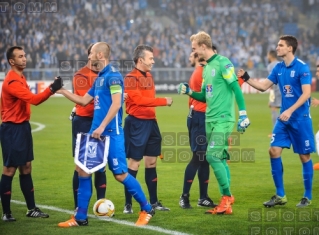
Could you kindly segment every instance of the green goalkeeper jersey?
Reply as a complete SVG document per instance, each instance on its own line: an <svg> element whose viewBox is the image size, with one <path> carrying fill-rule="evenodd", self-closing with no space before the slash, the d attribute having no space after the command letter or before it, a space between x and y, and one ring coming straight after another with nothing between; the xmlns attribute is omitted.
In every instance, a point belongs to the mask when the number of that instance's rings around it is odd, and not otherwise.
<svg viewBox="0 0 319 235"><path fill-rule="evenodd" d="M234 67L230 60L227 58L218 54L214 54L208 61L204 68L203 74L202 93L205 93L207 107L206 110L206 122L223 121L228 121L235 122L234 95L233 91L230 86L230 84L238 80L234 70Z"/></svg>

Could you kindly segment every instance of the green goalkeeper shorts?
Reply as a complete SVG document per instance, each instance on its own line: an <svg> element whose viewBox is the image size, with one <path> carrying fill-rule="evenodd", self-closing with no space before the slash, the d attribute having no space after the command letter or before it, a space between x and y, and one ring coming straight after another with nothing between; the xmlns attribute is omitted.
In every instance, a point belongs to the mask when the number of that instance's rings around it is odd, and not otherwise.
<svg viewBox="0 0 319 235"><path fill-rule="evenodd" d="M229 157L228 152L228 139L234 127L235 122L206 122L206 131L207 145L206 158L209 163L212 161L212 157L216 157L220 159L226 159Z"/></svg>

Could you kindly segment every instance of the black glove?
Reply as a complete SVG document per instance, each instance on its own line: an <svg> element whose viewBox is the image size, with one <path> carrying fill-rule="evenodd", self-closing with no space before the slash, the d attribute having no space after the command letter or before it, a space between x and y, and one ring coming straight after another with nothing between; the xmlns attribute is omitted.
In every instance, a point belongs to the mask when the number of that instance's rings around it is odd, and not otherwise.
<svg viewBox="0 0 319 235"><path fill-rule="evenodd" d="M58 75L57 79L55 79L53 83L50 85L50 89L52 93L54 93L60 89L61 89L63 85L63 81L61 77L59 76Z"/></svg>
<svg viewBox="0 0 319 235"><path fill-rule="evenodd" d="M242 77L245 82L247 82L250 78L249 74L245 71L245 72Z"/></svg>

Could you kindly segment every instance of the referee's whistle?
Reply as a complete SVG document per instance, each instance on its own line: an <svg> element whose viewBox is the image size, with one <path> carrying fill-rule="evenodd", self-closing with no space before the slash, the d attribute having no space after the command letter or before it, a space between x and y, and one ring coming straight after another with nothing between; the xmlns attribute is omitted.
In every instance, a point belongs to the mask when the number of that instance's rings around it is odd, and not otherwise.
<svg viewBox="0 0 319 235"><path fill-rule="evenodd" d="M190 118L192 118L192 113L194 106L192 105L191 104L188 116Z"/></svg>

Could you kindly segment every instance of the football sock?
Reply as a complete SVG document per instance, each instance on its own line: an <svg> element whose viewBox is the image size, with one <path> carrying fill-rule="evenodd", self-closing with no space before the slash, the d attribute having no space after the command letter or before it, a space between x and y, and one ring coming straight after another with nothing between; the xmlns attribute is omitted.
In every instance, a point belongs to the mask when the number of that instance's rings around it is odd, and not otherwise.
<svg viewBox="0 0 319 235"><path fill-rule="evenodd" d="M12 188L12 183L13 177L2 174L0 186L1 203L2 205L3 213L9 213L11 212L10 207L11 196Z"/></svg>
<svg viewBox="0 0 319 235"><path fill-rule="evenodd" d="M313 164L311 158L308 162L302 163L303 167L303 178L304 186L305 190L304 197L307 197L310 201L312 198L312 189L313 171Z"/></svg>
<svg viewBox="0 0 319 235"><path fill-rule="evenodd" d="M222 195L231 196L230 188L229 187L229 183L225 166L223 162L223 161L227 161L225 159L223 160L219 159L221 158L215 157L214 156L208 159L210 159L210 164L212 167L216 178L218 182L218 183L222 189L223 192Z"/></svg>
<svg viewBox="0 0 319 235"><path fill-rule="evenodd" d="M271 113L272 121L274 127L275 125L275 124L279 116L279 112L276 110L272 110Z"/></svg>
<svg viewBox="0 0 319 235"><path fill-rule="evenodd" d="M128 191L126 188L127 187L124 187L125 195L125 205L127 204L131 204L132 206L132 196ZM128 168L128 172L132 177L136 178L138 171L133 170L129 169Z"/></svg>
<svg viewBox="0 0 319 235"><path fill-rule="evenodd" d="M201 163L198 169L198 177L199 183L200 199L206 198L208 195L207 190L208 192L208 186L209 180L210 170L208 162L207 162L205 158Z"/></svg>
<svg viewBox="0 0 319 235"><path fill-rule="evenodd" d="M79 176L79 180L78 197L78 206L75 217L77 221L78 220L83 220L87 219L87 214L89 203L92 193L92 183L91 178L92 176L91 175L87 177L83 177Z"/></svg>
<svg viewBox="0 0 319 235"><path fill-rule="evenodd" d="M33 183L32 179L31 174L20 174L19 177L21 192L22 191L26 202L27 208L30 210L35 208L35 204L34 191Z"/></svg>
<svg viewBox="0 0 319 235"><path fill-rule="evenodd" d="M78 172L75 169L74 171L72 183L73 191L74 203L74 207L76 210L77 206L77 196L79 184Z"/></svg>
<svg viewBox="0 0 319 235"><path fill-rule="evenodd" d="M282 161L281 157L277 158L271 158L271 170L273 178L276 188L276 194L281 197L285 196L284 186L283 179L283 168Z"/></svg>
<svg viewBox="0 0 319 235"><path fill-rule="evenodd" d="M128 174L127 176L122 183L130 194L133 196L136 201L140 204L141 210L150 211L152 208L150 204L147 200L145 195L142 190L142 189L139 183L132 175Z"/></svg>
<svg viewBox="0 0 319 235"><path fill-rule="evenodd" d="M105 198L106 192L106 182L107 184L106 173L104 169L102 170L104 171L99 171L95 172L94 184L96 189L97 199L100 199Z"/></svg>
<svg viewBox="0 0 319 235"><path fill-rule="evenodd" d="M226 158L223 162L224 165L226 170L228 180L229 184L229 188L230 188L231 182L231 177L229 167L227 163L227 162ZM223 190L221 186L219 185L220 194L223 195Z"/></svg>
<svg viewBox="0 0 319 235"><path fill-rule="evenodd" d="M197 171L199 167L199 164L198 157L196 154L196 152L193 152L193 156L191 160L188 164L185 170L184 177L183 194L189 194L190 190L191 187ZM196 160L197 158L197 162Z"/></svg>
<svg viewBox="0 0 319 235"><path fill-rule="evenodd" d="M152 168L145 168L145 181L149 192L150 202L152 204L156 203L158 201L157 194L157 176L156 167Z"/></svg>

